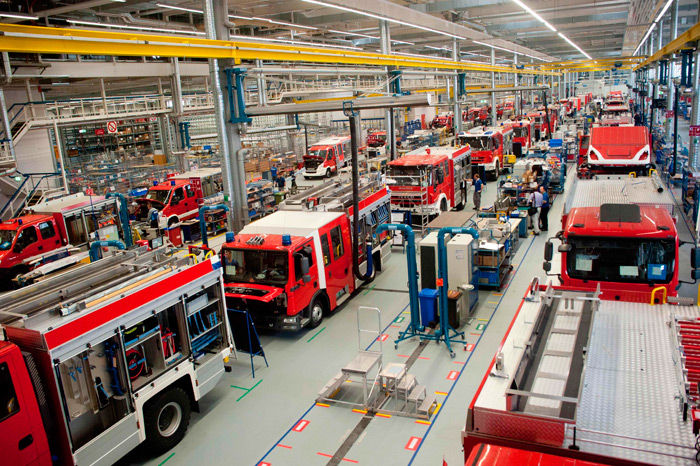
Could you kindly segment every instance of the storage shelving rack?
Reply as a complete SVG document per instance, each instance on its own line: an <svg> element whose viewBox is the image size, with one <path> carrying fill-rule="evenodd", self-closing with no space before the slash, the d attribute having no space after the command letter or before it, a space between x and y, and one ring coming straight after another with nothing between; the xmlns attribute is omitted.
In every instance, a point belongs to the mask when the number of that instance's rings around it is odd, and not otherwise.
<svg viewBox="0 0 700 466"><path fill-rule="evenodd" d="M272 212L276 209L272 182L268 180L263 180L246 183L247 194L247 198L249 213L249 218L254 219L260 217Z"/></svg>
<svg viewBox="0 0 700 466"><path fill-rule="evenodd" d="M494 235L492 231L488 230L480 230L480 243L477 253L477 264L479 271L479 287L501 289L508 276L509 272L513 269L511 261L519 240L519 233L518 229L507 228L505 232L500 237ZM488 244L497 245L496 249L483 247L482 243L482 239L487 241Z"/></svg>

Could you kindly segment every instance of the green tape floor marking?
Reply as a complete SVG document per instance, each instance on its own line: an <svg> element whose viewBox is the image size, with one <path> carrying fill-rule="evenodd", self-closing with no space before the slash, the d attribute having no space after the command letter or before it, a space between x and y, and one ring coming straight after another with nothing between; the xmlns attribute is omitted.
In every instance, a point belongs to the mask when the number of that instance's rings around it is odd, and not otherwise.
<svg viewBox="0 0 700 466"><path fill-rule="evenodd" d="M175 453L171 453L166 459L161 462L158 466L162 466L164 464L169 460L175 455Z"/></svg>
<svg viewBox="0 0 700 466"><path fill-rule="evenodd" d="M323 331L324 331L326 327L324 327L321 329L309 339L308 338L307 342L310 342L318 335Z"/></svg>
<svg viewBox="0 0 700 466"><path fill-rule="evenodd" d="M394 321L395 323L399 323L403 322L405 318L403 317L397 317Z"/></svg>
<svg viewBox="0 0 700 466"><path fill-rule="evenodd" d="M476 330L478 331L482 331L486 328L486 324L479 324L476 326Z"/></svg>
<svg viewBox="0 0 700 466"><path fill-rule="evenodd" d="M236 400L237 402L239 401L252 391L255 388L264 380L262 378L261 380L257 382L254 386L249 389L241 396Z"/></svg>

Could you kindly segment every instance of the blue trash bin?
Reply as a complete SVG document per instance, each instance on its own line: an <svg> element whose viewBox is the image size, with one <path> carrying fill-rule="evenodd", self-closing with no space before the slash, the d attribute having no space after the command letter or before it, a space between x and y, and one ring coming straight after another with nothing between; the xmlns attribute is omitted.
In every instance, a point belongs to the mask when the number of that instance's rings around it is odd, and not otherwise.
<svg viewBox="0 0 700 466"><path fill-rule="evenodd" d="M430 322L437 322L437 313L438 291L434 289L424 288L419 293L420 310L421 320L421 325L425 327L429 326Z"/></svg>

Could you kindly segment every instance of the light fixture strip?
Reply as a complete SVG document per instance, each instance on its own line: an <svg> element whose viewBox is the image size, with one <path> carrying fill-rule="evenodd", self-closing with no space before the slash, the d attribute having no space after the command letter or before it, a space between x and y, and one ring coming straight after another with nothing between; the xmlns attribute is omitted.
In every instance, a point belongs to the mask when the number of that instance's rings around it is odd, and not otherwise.
<svg viewBox="0 0 700 466"><path fill-rule="evenodd" d="M638 44L638 45L632 55L636 55L644 43L652 32L658 22L662 19L666 12L673 2L675 0L668 0L660 13L654 21L650 26L643 38Z"/></svg>
<svg viewBox="0 0 700 466"><path fill-rule="evenodd" d="M25 15L20 13L14 13L0 12L0 17L11 18L29 20L39 20L38 16L29 15Z"/></svg>
<svg viewBox="0 0 700 466"><path fill-rule="evenodd" d="M197 31L177 30L162 28L156 28L144 26L134 26L106 23L93 22L89 21L74 20L68 19L67 22L73 24L92 26L123 29L162 32L197 35L204 35L206 33Z"/></svg>

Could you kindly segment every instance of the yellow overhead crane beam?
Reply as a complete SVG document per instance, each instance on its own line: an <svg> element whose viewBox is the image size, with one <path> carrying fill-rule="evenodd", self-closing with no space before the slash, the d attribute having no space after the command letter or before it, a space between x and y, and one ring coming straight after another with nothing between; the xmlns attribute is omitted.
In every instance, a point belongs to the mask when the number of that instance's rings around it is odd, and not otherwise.
<svg viewBox="0 0 700 466"><path fill-rule="evenodd" d="M698 22L675 39L634 68L636 70L646 67L687 47L687 43L698 41L700 38L700 22Z"/></svg>
<svg viewBox="0 0 700 466"><path fill-rule="evenodd" d="M557 62L548 63L541 65L541 68L547 70L558 70L565 71L569 69L574 69L581 66L602 67L613 65L616 63L620 63L623 65L635 65L639 62L647 58L646 56L629 56L627 57L611 58L584 60L576 60Z"/></svg>
<svg viewBox="0 0 700 466"><path fill-rule="evenodd" d="M453 60L390 55L369 52L256 42L211 40L198 38L104 31L28 26L0 23L0 51L23 53L135 56L153 56L199 58L233 59L238 63L242 60L265 60L274 61L389 66L439 69L446 70L496 72L545 75L560 75L556 72L537 70L518 70L513 67L458 62Z"/></svg>

